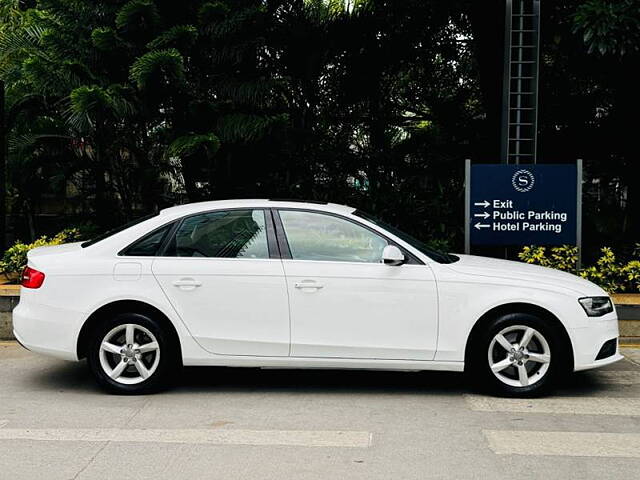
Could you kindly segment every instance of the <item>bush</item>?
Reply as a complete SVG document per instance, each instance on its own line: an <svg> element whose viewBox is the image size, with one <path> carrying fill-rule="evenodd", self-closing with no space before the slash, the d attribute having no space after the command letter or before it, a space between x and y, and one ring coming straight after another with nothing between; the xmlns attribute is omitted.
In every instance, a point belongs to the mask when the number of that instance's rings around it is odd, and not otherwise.
<svg viewBox="0 0 640 480"><path fill-rule="evenodd" d="M632 290L636 292L640 292L640 260L632 260L625 265L621 270L622 275L625 277Z"/></svg>
<svg viewBox="0 0 640 480"><path fill-rule="evenodd" d="M26 244L18 241L12 246L6 250L0 263L0 271L8 277L14 274L18 274L23 270L27 263L27 253L31 250L38 247L56 245L72 242L79 240L80 234L77 229L65 229L51 238L43 236L30 244Z"/></svg>
<svg viewBox="0 0 640 480"><path fill-rule="evenodd" d="M578 248L573 246L565 245L560 247L554 247L549 250L551 256L547 256L547 251L546 247L532 246L525 246L518 256L523 262L534 264L574 273L577 271Z"/></svg>
<svg viewBox="0 0 640 480"><path fill-rule="evenodd" d="M634 258L626 263L620 263L611 248L605 247L601 248L601 255L594 265L588 266L578 271L577 264L578 248L573 246L566 246L549 248L536 246L527 246L517 255L521 260L527 263L553 268L574 273L600 286L609 293L624 292L640 293L640 260L636 257L640 256L640 244L636 244L633 254Z"/></svg>

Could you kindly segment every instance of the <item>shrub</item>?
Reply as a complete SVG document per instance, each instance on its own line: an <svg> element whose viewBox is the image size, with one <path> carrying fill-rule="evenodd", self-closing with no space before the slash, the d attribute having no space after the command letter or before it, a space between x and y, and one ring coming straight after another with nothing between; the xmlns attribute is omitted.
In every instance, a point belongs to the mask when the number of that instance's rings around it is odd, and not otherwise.
<svg viewBox="0 0 640 480"><path fill-rule="evenodd" d="M551 256L547 256L547 251L546 247L532 246L525 246L518 256L524 262L571 272L575 273L577 270L578 248L573 246L566 245L559 247L554 247L549 250Z"/></svg>
<svg viewBox="0 0 640 480"><path fill-rule="evenodd" d="M77 229L65 229L51 238L43 236L31 243L27 244L18 241L12 246L6 250L0 263L0 271L7 276L20 273L27 263L27 253L31 250L38 247L56 245L67 243L79 240L80 234Z"/></svg>
<svg viewBox="0 0 640 480"><path fill-rule="evenodd" d="M617 264L615 255L611 249L607 247L601 249L602 255L597 261L595 266L588 267L579 272L580 276L599 285L608 292L612 293L626 290L626 286L622 274L622 267Z"/></svg>
<svg viewBox="0 0 640 480"><path fill-rule="evenodd" d="M640 292L640 259L636 258L640 255L640 244L636 244L633 254L635 258L626 263L620 263L611 248L605 247L601 248L601 255L594 265L588 266L578 271L577 266L578 248L573 246L554 247L549 249L537 246L525 246L518 256L521 260L527 263L553 268L574 273L600 286L609 293L624 292Z"/></svg>
<svg viewBox="0 0 640 480"><path fill-rule="evenodd" d="M621 270L622 275L623 275L633 291L640 292L640 260L630 260Z"/></svg>

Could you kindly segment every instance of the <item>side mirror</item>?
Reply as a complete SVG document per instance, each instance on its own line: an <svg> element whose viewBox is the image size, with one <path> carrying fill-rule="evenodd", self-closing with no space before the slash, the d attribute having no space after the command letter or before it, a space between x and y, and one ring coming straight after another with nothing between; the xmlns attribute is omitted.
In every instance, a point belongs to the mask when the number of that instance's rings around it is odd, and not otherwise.
<svg viewBox="0 0 640 480"><path fill-rule="evenodd" d="M397 266L402 265L405 261L405 257L398 247L391 245L387 245L383 250L382 255L382 259L384 264L393 266Z"/></svg>

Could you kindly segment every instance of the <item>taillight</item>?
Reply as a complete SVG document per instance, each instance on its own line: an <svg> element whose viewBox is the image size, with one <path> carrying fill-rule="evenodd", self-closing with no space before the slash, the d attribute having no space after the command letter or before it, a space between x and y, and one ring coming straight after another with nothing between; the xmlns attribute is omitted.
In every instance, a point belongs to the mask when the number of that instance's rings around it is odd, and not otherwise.
<svg viewBox="0 0 640 480"><path fill-rule="evenodd" d="M23 271L22 276L22 280L21 285L26 288L31 288L36 289L40 287L43 283L45 278L45 274L37 270L27 266Z"/></svg>

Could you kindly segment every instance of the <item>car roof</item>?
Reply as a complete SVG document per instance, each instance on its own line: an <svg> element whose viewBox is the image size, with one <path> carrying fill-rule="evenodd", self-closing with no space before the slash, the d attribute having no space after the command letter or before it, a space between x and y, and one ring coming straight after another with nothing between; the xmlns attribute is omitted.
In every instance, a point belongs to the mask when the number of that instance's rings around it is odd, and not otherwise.
<svg viewBox="0 0 640 480"><path fill-rule="evenodd" d="M161 210L160 215L183 215L227 208L285 208L304 209L342 214L349 214L353 212L355 208L339 204L314 201L292 200L266 199L237 199L233 200L222 200L199 202L180 205Z"/></svg>

